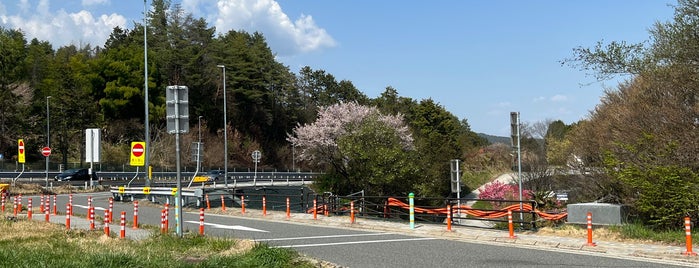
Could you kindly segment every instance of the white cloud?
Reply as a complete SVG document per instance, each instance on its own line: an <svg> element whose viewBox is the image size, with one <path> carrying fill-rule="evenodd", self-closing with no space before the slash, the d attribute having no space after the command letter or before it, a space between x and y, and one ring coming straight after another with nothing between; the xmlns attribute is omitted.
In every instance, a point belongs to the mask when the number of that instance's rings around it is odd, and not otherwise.
<svg viewBox="0 0 699 268"><path fill-rule="evenodd" d="M24 0L19 4L21 9L26 8L28 11L21 14L0 17L4 27L16 29L21 29L25 34L28 40L35 38L48 41L56 48L62 46L73 44L78 45L83 45L90 44L93 46L102 46L114 27L119 26L125 28L127 20L122 16L117 14L103 15L95 17L89 12L84 10L73 13L69 13L62 9L51 11L48 0L41 0L32 12L33 7ZM92 0L92 2L99 2L105 0Z"/></svg>
<svg viewBox="0 0 699 268"><path fill-rule="evenodd" d="M293 21L283 12L279 4L272 0L219 0L217 4L218 12L213 20L218 31L223 34L231 30L244 30L248 32L262 32L273 50L283 56L312 51L335 46L336 42L324 29L317 26L311 15L302 15L297 20ZM200 2L197 0L187 0L188 4Z"/></svg>
<svg viewBox="0 0 699 268"><path fill-rule="evenodd" d="M540 102L546 100L546 98L542 96L540 96L535 98L534 97L533 102Z"/></svg>
<svg viewBox="0 0 699 268"><path fill-rule="evenodd" d="M558 94L559 95L556 95L552 96L550 100L553 102L560 102L567 101L567 96Z"/></svg>
<svg viewBox="0 0 699 268"><path fill-rule="evenodd" d="M85 6L97 5L101 4L105 4L109 3L109 0L82 0L82 5Z"/></svg>

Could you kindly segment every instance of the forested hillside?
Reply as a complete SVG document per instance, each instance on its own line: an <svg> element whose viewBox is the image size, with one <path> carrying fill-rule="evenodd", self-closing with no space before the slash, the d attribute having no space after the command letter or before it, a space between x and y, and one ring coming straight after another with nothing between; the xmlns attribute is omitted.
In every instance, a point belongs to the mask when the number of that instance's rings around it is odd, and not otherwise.
<svg viewBox="0 0 699 268"><path fill-rule="evenodd" d="M178 5L171 6L169 1L155 0L147 17L148 97L150 136L149 152L151 164L155 169L174 167L174 138L166 132L165 88L170 85L184 85L189 87L189 133L182 138L183 164L194 166L190 156L191 143L197 141L200 127L205 150L203 166L207 169L223 166L223 130L228 131L229 165L233 168L250 167L250 152L260 150L263 154L261 166L281 169L323 167L296 159L296 148L287 140L295 127L315 122L319 108L341 103L352 103L375 107L383 113L404 117L419 150L413 153L416 159L421 159L430 180L438 178L446 181L438 192L445 192L447 185L449 159L460 158L470 149L487 143L471 131L466 119L458 118L430 99L420 100L399 96L397 89L388 86L384 93L374 99L368 97L349 80L338 81L331 73L307 66L295 73L276 59L261 33L231 31L218 35L206 20L194 17ZM25 139L28 163L44 163L38 148L46 146L48 132L52 149L51 167L81 165L84 161L84 128L98 128L102 129L102 148L101 169L108 169L128 165L130 142L144 140L145 93L144 25L137 22L132 29L114 28L108 40L103 44L55 47L49 42L35 39L27 40L21 30L0 28L0 141L0 151L7 162L14 162L17 152L17 139ZM224 77L220 65L225 66L226 103L224 104ZM222 119L225 104L227 109L227 123Z"/></svg>

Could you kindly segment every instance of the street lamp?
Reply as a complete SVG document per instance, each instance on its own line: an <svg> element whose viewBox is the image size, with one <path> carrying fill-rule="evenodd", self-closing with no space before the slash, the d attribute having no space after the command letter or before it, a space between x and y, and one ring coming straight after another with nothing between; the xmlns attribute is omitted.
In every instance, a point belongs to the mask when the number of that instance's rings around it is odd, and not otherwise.
<svg viewBox="0 0 699 268"><path fill-rule="evenodd" d="M52 97L47 95L46 100L46 128L47 126L46 135L46 146L50 148L50 124L49 103L49 99ZM46 171L45 176L46 174L45 181L45 187L49 188L48 187L48 180L49 160L49 156L45 156L46 166Z"/></svg>
<svg viewBox="0 0 699 268"><path fill-rule="evenodd" d="M226 188L228 188L227 178L228 178L227 174L228 168L228 148L227 143L228 145L227 134L227 114L226 83L226 67L223 65L217 65L217 67L222 69L223 73L223 103L224 101L223 109L224 117L223 115L224 121L224 183Z"/></svg>

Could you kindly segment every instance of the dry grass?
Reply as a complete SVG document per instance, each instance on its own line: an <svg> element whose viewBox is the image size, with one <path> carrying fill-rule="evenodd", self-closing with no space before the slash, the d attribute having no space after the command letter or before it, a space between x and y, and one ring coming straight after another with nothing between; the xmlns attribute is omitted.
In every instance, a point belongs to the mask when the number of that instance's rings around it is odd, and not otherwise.
<svg viewBox="0 0 699 268"><path fill-rule="evenodd" d="M581 238L587 238L587 229L579 226L571 225L564 225L559 227L544 227L539 229L535 232L531 232L532 234L552 236L572 237ZM614 242L636 242L649 243L666 244L658 241L642 240L629 238L625 237L616 230L611 230L605 227L594 227L593 232L595 240L609 241Z"/></svg>

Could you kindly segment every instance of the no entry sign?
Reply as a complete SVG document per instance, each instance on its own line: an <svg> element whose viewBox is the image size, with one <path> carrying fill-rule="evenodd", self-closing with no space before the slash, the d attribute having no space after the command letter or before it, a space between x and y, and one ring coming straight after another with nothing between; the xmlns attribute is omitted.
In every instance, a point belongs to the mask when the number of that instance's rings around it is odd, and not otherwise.
<svg viewBox="0 0 699 268"><path fill-rule="evenodd" d="M41 151L42 155L46 157L50 156L51 154L51 148L49 147L43 147Z"/></svg>
<svg viewBox="0 0 699 268"><path fill-rule="evenodd" d="M131 146L131 150L130 165L133 166L144 166L145 164L145 142L132 142Z"/></svg>

